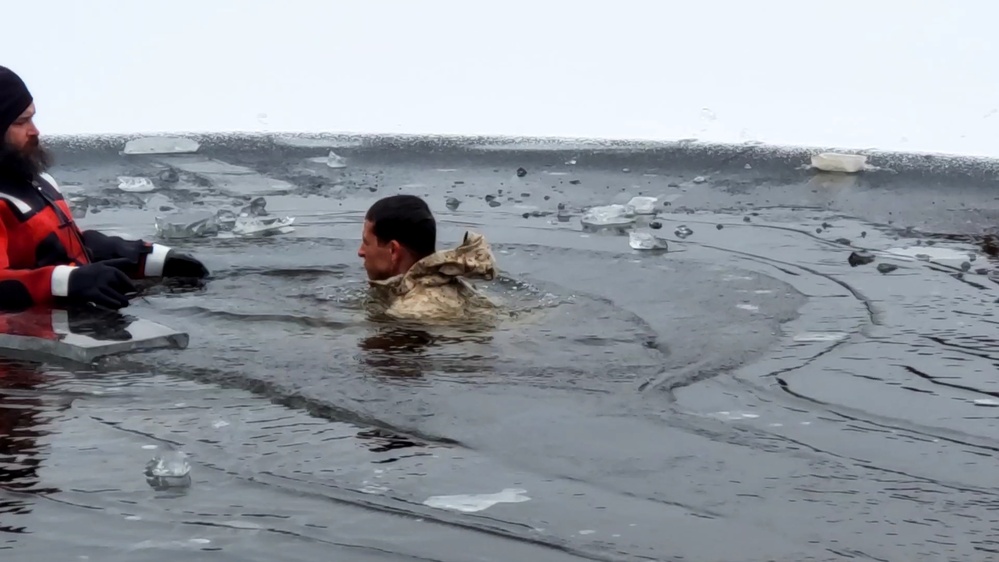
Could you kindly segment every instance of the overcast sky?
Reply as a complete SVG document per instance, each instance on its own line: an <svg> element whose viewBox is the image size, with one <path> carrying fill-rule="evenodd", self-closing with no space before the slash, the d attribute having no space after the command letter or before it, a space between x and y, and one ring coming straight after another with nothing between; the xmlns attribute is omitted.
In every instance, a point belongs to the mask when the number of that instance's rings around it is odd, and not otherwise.
<svg viewBox="0 0 999 562"><path fill-rule="evenodd" d="M841 0L835 3L803 0L572 1L568 0L439 1L245 0L38 0L5 5L5 32L0 38L1 64L11 66L27 80L38 101L39 125L48 133L259 130L527 135L742 141L999 155L999 35L993 32L999 4L985 0Z"/></svg>

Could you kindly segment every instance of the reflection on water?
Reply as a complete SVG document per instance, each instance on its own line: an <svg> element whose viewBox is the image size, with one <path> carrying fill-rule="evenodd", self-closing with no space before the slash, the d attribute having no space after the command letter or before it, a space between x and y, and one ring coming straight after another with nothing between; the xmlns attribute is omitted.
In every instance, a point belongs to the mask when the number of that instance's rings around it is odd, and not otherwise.
<svg viewBox="0 0 999 562"><path fill-rule="evenodd" d="M495 358L493 347L494 337L492 333L495 328L490 326L442 327L407 327L394 322L384 324L376 323L373 329L374 334L360 340L358 346L363 352L361 361L379 376L405 379L423 377L428 371L480 375L491 372L489 357ZM450 355L454 361L444 362Z"/></svg>
<svg viewBox="0 0 999 562"><path fill-rule="evenodd" d="M382 453L402 449L407 449L415 447L422 447L426 445L413 438L382 429L377 429L364 430L357 433L357 437L365 442L372 453ZM388 457L378 461L381 464L390 463L399 459L396 457Z"/></svg>
<svg viewBox="0 0 999 562"><path fill-rule="evenodd" d="M44 486L39 473L45 455L44 446L40 441L49 431L43 427L48 421L43 400L37 394L38 387L46 385L48 378L37 365L19 361L0 360L0 532L15 533L29 532L25 526L19 524L16 515L25 515L31 512L35 495L53 493L60 490Z"/></svg>
<svg viewBox="0 0 999 562"><path fill-rule="evenodd" d="M417 360L422 351L434 344L434 338L429 333L418 330L409 330L393 327L379 329L376 334L362 339L359 343L359 347L363 350L362 361L376 373L382 376L393 378L406 379L423 377L424 373Z"/></svg>
<svg viewBox="0 0 999 562"><path fill-rule="evenodd" d="M377 334L363 339L360 345L362 349L372 352L380 352L384 354L395 355L401 352L408 353L417 353L434 343L435 338L427 332L420 330L410 330L394 326L389 326L379 330Z"/></svg>

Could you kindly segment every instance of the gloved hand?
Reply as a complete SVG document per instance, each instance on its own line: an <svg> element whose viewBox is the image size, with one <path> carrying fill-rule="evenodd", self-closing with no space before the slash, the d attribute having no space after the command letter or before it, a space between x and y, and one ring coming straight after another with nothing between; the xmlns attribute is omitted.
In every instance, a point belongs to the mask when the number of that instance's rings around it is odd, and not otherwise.
<svg viewBox="0 0 999 562"><path fill-rule="evenodd" d="M136 291L135 287L123 270L135 265L130 259L122 258L90 264L78 267L70 273L68 284L68 298L81 303L91 302L97 305L116 310L128 306L128 300L125 295Z"/></svg>
<svg viewBox="0 0 999 562"><path fill-rule="evenodd" d="M162 277L171 277L194 278L202 279L208 276L209 272L205 266L197 259L189 255L181 253L171 249L167 254L164 263Z"/></svg>

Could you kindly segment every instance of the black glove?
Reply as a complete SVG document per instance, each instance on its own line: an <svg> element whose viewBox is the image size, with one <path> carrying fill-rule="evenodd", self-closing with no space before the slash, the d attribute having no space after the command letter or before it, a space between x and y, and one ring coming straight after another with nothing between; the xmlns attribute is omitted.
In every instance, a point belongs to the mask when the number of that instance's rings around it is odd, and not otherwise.
<svg viewBox="0 0 999 562"><path fill-rule="evenodd" d="M69 274L68 291L68 298L81 303L91 302L97 305L115 310L128 306L128 300L125 295L137 291L129 278L122 270L134 266L133 262L127 258L123 258L85 265L75 269Z"/></svg>
<svg viewBox="0 0 999 562"><path fill-rule="evenodd" d="M83 241L89 252L93 262L97 262L120 258L129 258L136 267L142 256L148 254L153 250L141 240L126 240L117 236L108 236L98 231L89 230L82 232Z"/></svg>
<svg viewBox="0 0 999 562"><path fill-rule="evenodd" d="M202 279L210 275L207 269L200 261L193 257L176 251L171 249L167 254L164 263L162 277L169 277L194 278Z"/></svg>

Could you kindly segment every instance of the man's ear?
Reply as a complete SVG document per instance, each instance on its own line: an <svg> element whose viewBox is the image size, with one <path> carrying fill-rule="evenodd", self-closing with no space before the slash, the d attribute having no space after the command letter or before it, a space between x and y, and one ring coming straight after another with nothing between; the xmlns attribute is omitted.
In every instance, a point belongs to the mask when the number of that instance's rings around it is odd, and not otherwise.
<svg viewBox="0 0 999 562"><path fill-rule="evenodd" d="M397 240L391 240L389 243L389 250L391 255L393 259L401 259L404 254L404 249L401 245Z"/></svg>

